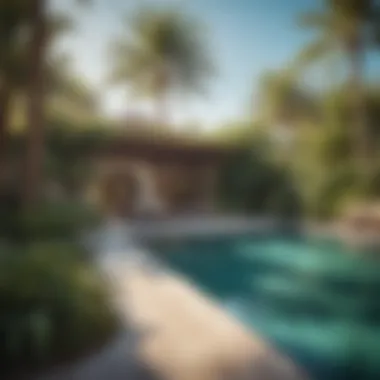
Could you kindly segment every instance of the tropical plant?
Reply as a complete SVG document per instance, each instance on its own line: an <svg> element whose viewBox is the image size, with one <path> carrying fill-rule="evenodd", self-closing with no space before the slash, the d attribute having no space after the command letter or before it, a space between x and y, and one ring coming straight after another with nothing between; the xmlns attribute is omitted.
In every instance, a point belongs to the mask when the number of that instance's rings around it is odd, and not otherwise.
<svg viewBox="0 0 380 380"><path fill-rule="evenodd" d="M48 366L60 364L66 360L76 359L78 355L86 354L108 341L117 330L118 323L109 300L108 289L102 277L95 267L88 263L85 250L73 243L39 242L17 250L0 251L0 306L2 311L0 321L0 352L3 360L0 372L2 377L18 375L20 371L26 371L29 377L31 370L40 370Z"/></svg>
<svg viewBox="0 0 380 380"><path fill-rule="evenodd" d="M112 82L119 85L127 83L131 88L132 92L137 95L147 95L155 99L157 106L157 112L158 124L166 124L168 120L168 96L172 90L203 90L204 82L212 73L212 67L203 42L205 36L202 32L202 27L187 15L176 10L156 9L142 9L127 20L128 33L132 34L130 38L123 36L114 43L111 51L114 58L114 65L111 75Z"/></svg>
<svg viewBox="0 0 380 380"><path fill-rule="evenodd" d="M317 101L297 82L297 78L291 70L285 70L283 71L266 73L261 79L259 91L261 104L260 108L262 115L261 115L265 122L273 124L279 123L290 124L294 125L299 121L305 118L313 119L317 114Z"/></svg>
<svg viewBox="0 0 380 380"><path fill-rule="evenodd" d="M300 21L301 26L313 29L318 32L317 38L308 45L300 54L296 60L296 66L300 67L332 54L342 53L346 56L350 66L349 82L353 89L349 92L352 98L351 103L354 113L352 119L352 143L355 148L357 158L366 157L368 153L368 142L366 112L363 94L364 58L367 50L379 45L380 17L379 3L374 0L325 0L326 10L322 12L311 12L301 16Z"/></svg>
<svg viewBox="0 0 380 380"><path fill-rule="evenodd" d="M2 171L4 167L7 127L9 121L11 108L13 97L13 88L16 80L17 84L20 77L23 77L20 67L20 49L20 45L24 44L24 37L21 32L26 18L26 14L25 7L21 1L13 1L5 0L0 5L0 48L1 52L0 57L0 156L0 170Z"/></svg>
<svg viewBox="0 0 380 380"><path fill-rule="evenodd" d="M25 183L23 189L23 200L26 207L32 204L40 198L44 157L44 97L45 91L44 74L46 74L47 49L48 45L49 17L47 6L47 0L32 0L27 4L29 5L27 18L31 33L28 59L29 57L28 84L28 103L27 112L28 118L27 139L25 173Z"/></svg>
<svg viewBox="0 0 380 380"><path fill-rule="evenodd" d="M32 7L31 2L15 1L6 0L0 4L0 26L1 30L0 45L2 52L0 60L0 145L1 156L0 165L2 171L6 168L6 151L9 150L6 141L9 137L15 109L19 104L28 86L29 77L31 76L31 67L29 58L31 37L31 26L30 19ZM47 63L42 76L46 78L47 86L46 90L53 93L60 89L67 80L63 73L62 59L50 48L56 37L71 28L71 21L64 15L59 14L49 15L46 24L45 33L47 48ZM1 186L6 186L5 182Z"/></svg>
<svg viewBox="0 0 380 380"><path fill-rule="evenodd" d="M229 157L221 168L218 178L218 196L222 209L251 213L259 213L282 216L297 216L301 211L301 205L291 177L285 169L274 162L268 156L269 149L267 141L257 138L248 145L234 153Z"/></svg>
<svg viewBox="0 0 380 380"><path fill-rule="evenodd" d="M42 204L31 207L27 210L21 209L19 199L13 193L9 193L6 199L1 199L0 224L0 240L12 245L27 246L36 241L46 240L74 241L81 240L84 234L89 230L97 226L100 222L101 218L97 211L80 203L82 202L71 200L62 200L46 201Z"/></svg>

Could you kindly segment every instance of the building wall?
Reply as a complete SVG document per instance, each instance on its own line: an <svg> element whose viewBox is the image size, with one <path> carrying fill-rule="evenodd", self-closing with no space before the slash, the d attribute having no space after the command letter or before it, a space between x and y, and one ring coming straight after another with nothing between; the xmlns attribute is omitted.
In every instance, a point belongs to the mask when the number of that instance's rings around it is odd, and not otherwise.
<svg viewBox="0 0 380 380"><path fill-rule="evenodd" d="M148 173L150 185L154 187L154 191L162 206L161 213L168 214L209 211L213 210L213 202L215 195L215 178L218 165L200 162L196 163L170 161L166 162L154 162L147 160L127 158L104 158L95 162L96 168L96 176L93 180L91 186L97 194L95 201L107 213L125 216L135 215L137 198L142 191L141 187L147 185L140 183L139 177L141 172Z"/></svg>

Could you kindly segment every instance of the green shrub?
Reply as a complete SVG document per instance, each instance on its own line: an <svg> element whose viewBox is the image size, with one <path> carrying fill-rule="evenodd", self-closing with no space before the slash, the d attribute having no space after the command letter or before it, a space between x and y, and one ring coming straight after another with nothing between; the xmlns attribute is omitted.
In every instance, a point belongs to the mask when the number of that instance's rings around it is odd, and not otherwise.
<svg viewBox="0 0 380 380"><path fill-rule="evenodd" d="M0 353L4 369L9 372L22 368L37 369L83 353L96 347L107 340L117 329L116 319L108 302L109 297L107 288L97 270L86 261L83 250L72 244L35 243L26 250L21 251L3 252L0 258L0 306L1 310L0 329Z"/></svg>
<svg viewBox="0 0 380 380"><path fill-rule="evenodd" d="M20 200L18 194L10 188L6 189L2 189L0 193L0 240L5 237L8 238L15 238L19 235L18 226L18 214L20 207Z"/></svg>
<svg viewBox="0 0 380 380"><path fill-rule="evenodd" d="M30 209L26 212L22 211L18 208L11 209L3 214L2 223L4 227L2 230L6 237L15 242L28 242L36 240L46 240L67 239L71 240L76 238L83 232L88 229L97 225L100 220L100 216L93 210L80 203L72 201L68 202L44 203Z"/></svg>
<svg viewBox="0 0 380 380"><path fill-rule="evenodd" d="M96 213L80 204L73 202L60 202L37 206L35 210L30 210L26 213L20 213L20 222L23 227L27 237L73 237L78 233L94 225L99 219Z"/></svg>
<svg viewBox="0 0 380 380"><path fill-rule="evenodd" d="M218 189L218 195L222 207L228 210L252 213L266 213L284 216L293 216L298 215L301 211L301 204L297 193L293 185L290 175L277 165L266 157L263 146L257 146L244 149L229 158L221 169L219 174Z"/></svg>

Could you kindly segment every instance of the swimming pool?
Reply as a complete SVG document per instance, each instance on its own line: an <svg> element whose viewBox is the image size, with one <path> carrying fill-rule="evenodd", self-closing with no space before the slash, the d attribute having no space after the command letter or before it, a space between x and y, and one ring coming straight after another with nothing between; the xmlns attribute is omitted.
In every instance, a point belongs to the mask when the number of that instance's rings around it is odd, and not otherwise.
<svg viewBox="0 0 380 380"><path fill-rule="evenodd" d="M285 352L306 369L314 379L380 379L380 261L370 260L348 252L339 242L276 234L243 236L194 239L170 244L158 244L155 248L159 255L170 267L191 279L198 287L221 303L226 310Z"/></svg>

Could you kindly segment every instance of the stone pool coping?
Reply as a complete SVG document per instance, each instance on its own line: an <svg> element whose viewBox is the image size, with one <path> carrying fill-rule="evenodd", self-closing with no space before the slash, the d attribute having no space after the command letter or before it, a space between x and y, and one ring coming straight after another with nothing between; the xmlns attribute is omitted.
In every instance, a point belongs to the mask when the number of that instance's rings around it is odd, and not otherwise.
<svg viewBox="0 0 380 380"><path fill-rule="evenodd" d="M380 248L380 234L365 230L353 229L340 222L328 222L324 223L307 220L288 220L277 218L272 216L262 217L220 216L201 216L187 216L161 220L157 220L135 221L127 223L130 233L138 240L161 238L179 240L177 239L216 236L234 236L251 233L286 232L293 233L313 237L331 239L337 239L351 247L356 248Z"/></svg>
<svg viewBox="0 0 380 380"><path fill-rule="evenodd" d="M137 238L154 238L158 237L173 238L184 238L208 236L231 235L238 235L244 233L251 233L255 232L260 233L270 231L275 231L286 226L294 228L293 224L284 222L272 217L266 217L258 218L235 216L187 216L163 220L139 221L135 221L128 223L131 233Z"/></svg>

